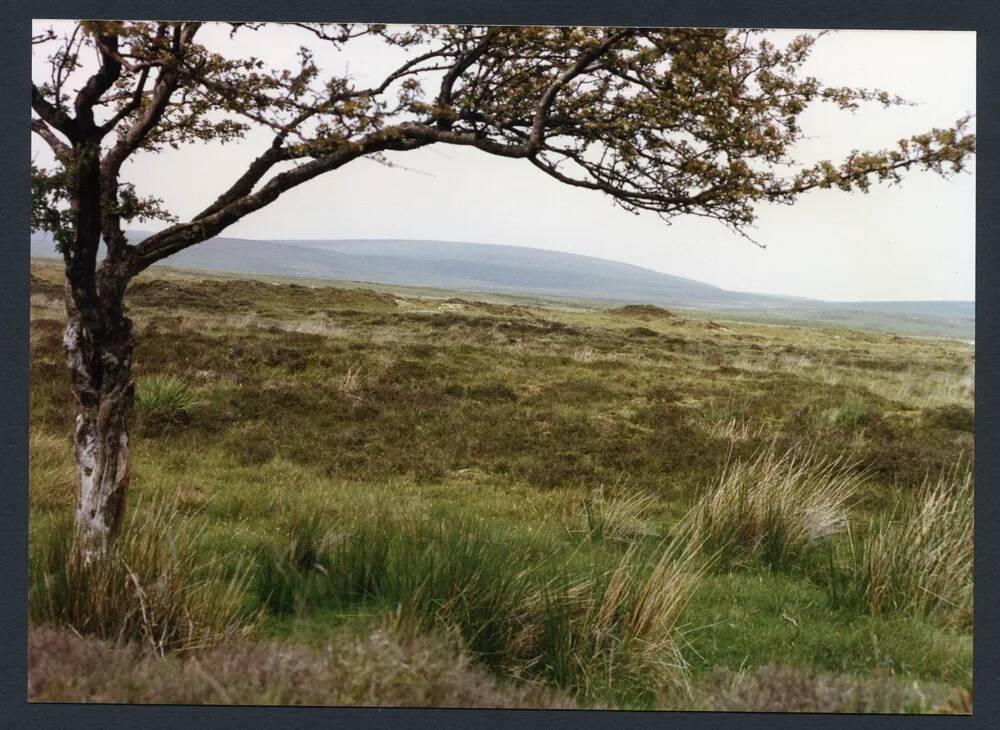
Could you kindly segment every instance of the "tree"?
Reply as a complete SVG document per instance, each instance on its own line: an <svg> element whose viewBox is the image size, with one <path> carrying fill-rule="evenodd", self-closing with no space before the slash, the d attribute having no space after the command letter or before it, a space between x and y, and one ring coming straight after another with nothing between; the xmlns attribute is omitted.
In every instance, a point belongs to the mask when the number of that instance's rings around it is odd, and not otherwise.
<svg viewBox="0 0 1000 730"><path fill-rule="evenodd" d="M914 167L946 175L961 171L976 148L968 117L876 152L854 152L846 161L795 169L788 151L802 137L797 119L811 102L826 102L850 111L866 101L887 106L906 102L880 90L828 87L800 70L819 36L802 35L781 48L751 30L590 27L379 26L293 24L304 40L294 69L269 69L258 57L230 57L199 42L200 22L78 22L69 33L44 32L32 38L36 53L47 52L49 80L32 86L32 131L49 145L57 163L53 170L32 166L32 226L53 232L65 263L66 355L77 403L74 448L79 477L76 523L88 556L107 547L121 523L130 474L127 419L132 399L133 337L123 298L130 279L153 263L210 238L299 185L358 159L437 144L470 146L488 154L522 159L562 183L604 193L627 211L710 217L742 233L752 223L759 202L791 203L810 188L865 190L875 181L899 182L902 172ZM234 141L253 125L273 131L272 141L193 219L178 222L155 197L143 196L122 179L122 165L131 158L188 144ZM346 75L325 77L313 55L318 43L344 49L362 37L397 48L401 64L376 85L363 88ZM127 241L123 226L132 220L162 220L170 225L135 245ZM257 33L260 24L229 24L230 36Z"/></svg>

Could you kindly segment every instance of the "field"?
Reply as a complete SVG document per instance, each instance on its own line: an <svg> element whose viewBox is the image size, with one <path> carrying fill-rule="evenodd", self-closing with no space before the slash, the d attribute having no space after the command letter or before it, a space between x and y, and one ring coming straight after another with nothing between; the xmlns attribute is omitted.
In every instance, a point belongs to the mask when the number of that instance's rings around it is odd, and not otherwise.
<svg viewBox="0 0 1000 730"><path fill-rule="evenodd" d="M58 266L38 260L32 263L29 691L33 700L73 701L568 707L899 712L969 712L972 686L971 574L974 348L960 341L827 328L723 320L640 305L621 307L269 280L162 269L138 277L127 298L137 337L132 489L121 567L81 581L66 550L74 497L70 448L72 399L61 351L62 309Z"/></svg>

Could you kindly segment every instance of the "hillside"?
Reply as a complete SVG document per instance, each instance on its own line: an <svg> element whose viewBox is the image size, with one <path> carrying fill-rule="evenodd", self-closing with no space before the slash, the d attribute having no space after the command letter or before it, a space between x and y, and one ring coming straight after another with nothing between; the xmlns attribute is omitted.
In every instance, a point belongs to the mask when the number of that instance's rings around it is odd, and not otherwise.
<svg viewBox="0 0 1000 730"><path fill-rule="evenodd" d="M219 237L169 257L170 266L248 274L302 277L477 292L518 294L624 303L649 303L663 306L724 312L735 317L858 327L898 333L973 339L974 333L975 302L826 302L819 300L728 291L705 283L628 264L580 255L523 247L440 241L396 240L256 240ZM50 237L35 233L31 240L32 256L52 256L56 253ZM134 243L149 234L130 232Z"/></svg>

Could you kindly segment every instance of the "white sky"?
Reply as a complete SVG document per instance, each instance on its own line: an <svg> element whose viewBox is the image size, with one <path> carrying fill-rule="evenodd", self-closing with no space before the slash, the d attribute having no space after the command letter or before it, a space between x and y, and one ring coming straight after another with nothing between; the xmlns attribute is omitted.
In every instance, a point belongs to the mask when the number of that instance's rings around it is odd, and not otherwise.
<svg viewBox="0 0 1000 730"><path fill-rule="evenodd" d="M363 158L284 194L278 201L227 228L223 236L269 239L399 238L449 240L530 246L618 260L736 290L805 296L833 300L974 299L975 224L974 173L944 180L929 173L912 172L900 187L877 187L866 195L821 189L804 195L795 206L762 206L753 237L768 246L763 251L710 220L676 218L670 227L653 214L631 215L613 206L607 196L559 184L523 161L500 159L471 149L439 145L390 157L403 168L388 168ZM949 126L962 114L975 111L975 33L969 32L919 31L838 31L819 40L805 71L827 84L883 88L915 102L916 106L885 109L872 104L853 114L820 104L808 110L800 120L807 138L792 153L805 164L825 157L839 162L853 149L878 149L935 126ZM206 206L270 143L271 134L257 129L235 145L201 145L136 157L124 174L142 193L160 196L181 219ZM210 27L198 33L201 42L288 63L304 37L278 26L228 41L228 30ZM397 64L379 44L363 43L341 54L325 49L316 55L323 69L349 70L361 82ZM43 143L34 138L32 151L42 163L49 158ZM35 78L44 80L44 58L34 54ZM58 21L36 21L36 28L58 27ZM776 40L788 39L797 32L779 31Z"/></svg>

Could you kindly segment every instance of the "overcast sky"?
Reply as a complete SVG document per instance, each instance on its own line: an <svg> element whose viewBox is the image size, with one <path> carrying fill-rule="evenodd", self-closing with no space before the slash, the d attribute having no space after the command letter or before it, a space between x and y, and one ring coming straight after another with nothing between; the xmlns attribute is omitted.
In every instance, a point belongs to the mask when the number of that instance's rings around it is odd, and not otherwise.
<svg viewBox="0 0 1000 730"><path fill-rule="evenodd" d="M927 173L911 173L900 187L879 187L866 195L821 189L804 195L795 206L762 206L753 237L768 246L764 251L710 220L678 218L669 226L652 214L633 216L615 207L605 195L561 185L523 161L498 158L467 148L435 146L391 157L403 167L389 168L363 159L288 192L275 203L229 227L222 236L271 239L412 238L530 246L618 260L736 290L814 297L831 300L974 299L974 172L944 180ZM975 111L975 34L968 32L839 31L820 39L805 70L827 84L885 88L917 104L898 108L865 107L853 114L820 104L804 113L801 124L807 137L792 153L804 163L826 158L840 161L853 149L878 149L935 126L949 126L962 114ZM200 146L139 157L126 168L126 176L142 193L159 195L182 220L204 207L269 143L271 135L260 129L237 144ZM222 28L206 28L198 39L278 62L291 58L303 37L276 27L230 41ZM322 65L334 71L347 68L360 82L395 64L380 45L363 43L347 52L317 54ZM49 156L36 137L32 151L43 163ZM35 54L36 77L42 79L43 58ZM59 25L50 21L36 21L36 29ZM775 34L782 41L798 32L782 31Z"/></svg>

